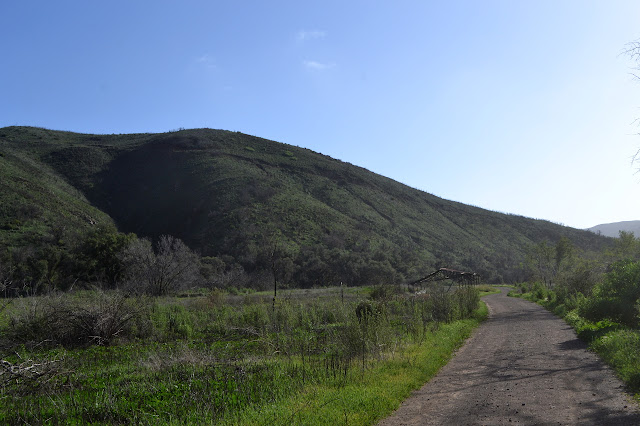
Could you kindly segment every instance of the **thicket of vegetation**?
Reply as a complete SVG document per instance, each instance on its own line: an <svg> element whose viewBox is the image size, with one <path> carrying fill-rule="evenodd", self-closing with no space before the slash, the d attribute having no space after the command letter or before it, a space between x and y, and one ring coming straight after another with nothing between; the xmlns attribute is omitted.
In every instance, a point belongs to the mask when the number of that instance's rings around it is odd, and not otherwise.
<svg viewBox="0 0 640 426"><path fill-rule="evenodd" d="M358 404L346 410L352 399L369 397L386 403L368 412L368 423L390 412L427 374L434 374L478 321L479 294L477 288L465 287L449 292L439 286L424 294L399 293L392 287L380 287L364 294L362 289L306 290L291 291L274 302L269 294L230 295L218 290L187 298L135 296L116 290L71 292L13 299L0 306L0 424L31 423L191 423L240 422L256 410L277 408L274 419L262 417L250 421L307 424L308 407L292 407L286 402L307 392L350 392L357 387L358 395L323 402L320 408L337 410L337 417L363 415ZM371 395L374 377L382 372L404 376L387 382L398 391ZM421 364L416 366L414 357L421 357Z"/></svg>
<svg viewBox="0 0 640 426"><path fill-rule="evenodd" d="M555 245L541 244L531 249L529 259L531 267L538 279L518 286L521 296L539 303L563 318L576 329L579 337L587 341L590 345L605 361L611 365L640 400L640 239L635 238L633 233L622 232L612 248L593 258L582 258L576 255L569 241L562 241Z"/></svg>
<svg viewBox="0 0 640 426"><path fill-rule="evenodd" d="M544 221L493 212L442 199L356 167L304 149L234 132L205 129L156 134L118 135L88 135L34 128L10 127L0 129L0 263L3 276L24 293L95 286L110 287L123 278L113 255L130 242L131 234L148 239L157 246L162 235L174 235L202 258L203 286L272 288L274 271L281 282L304 288L331 285L372 285L413 281L442 266L477 272L490 282L518 282L527 278L521 266L527 246L547 240L554 244L564 235L583 251L596 251L609 244L610 239Z"/></svg>

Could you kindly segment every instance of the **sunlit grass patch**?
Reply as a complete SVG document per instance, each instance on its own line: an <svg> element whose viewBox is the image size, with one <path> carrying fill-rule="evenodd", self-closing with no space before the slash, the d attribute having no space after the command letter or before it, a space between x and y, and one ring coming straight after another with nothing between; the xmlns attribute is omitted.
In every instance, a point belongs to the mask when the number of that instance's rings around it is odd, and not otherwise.
<svg viewBox="0 0 640 426"><path fill-rule="evenodd" d="M224 424L253 424L257 425L276 424L317 425L335 424L370 425L389 415L400 406L401 402L435 375L449 360L455 351L488 314L487 306L483 302L476 312L474 318L441 325L437 330L427 335L422 343L408 345L401 352L369 369L353 372L352 381L345 385L329 386L322 384L305 387L303 391L294 395L264 407L249 408L238 415L224 419Z"/></svg>
<svg viewBox="0 0 640 426"><path fill-rule="evenodd" d="M345 421L357 424L371 423L393 411L410 392L422 384L447 362L454 350L486 314L486 307L478 309L478 291L473 288L461 288L451 292L427 294L396 294L378 299L352 298L318 292L315 297L282 299L273 303L247 296L243 303L228 304L223 300L210 301L204 296L186 298L124 299L124 303L142 307L131 312L133 321L147 328L142 334L136 325L131 331L116 331L117 339L87 340L78 345L71 330L54 341L46 337L51 318L83 315L109 303L96 303L102 300L119 302L118 293L102 295L90 293L25 298L4 312L11 318L1 331L0 357L9 367L18 366L18 375L0 377L0 424L29 423L75 423L112 424L116 423L195 424L222 422L244 424L331 424ZM35 319L28 315L35 305L47 308ZM16 332L32 330L38 328L28 336Z"/></svg>
<svg viewBox="0 0 640 426"><path fill-rule="evenodd" d="M593 341L590 347L597 352L605 361L615 369L618 375L640 399L640 331L627 329L623 329L609 332Z"/></svg>

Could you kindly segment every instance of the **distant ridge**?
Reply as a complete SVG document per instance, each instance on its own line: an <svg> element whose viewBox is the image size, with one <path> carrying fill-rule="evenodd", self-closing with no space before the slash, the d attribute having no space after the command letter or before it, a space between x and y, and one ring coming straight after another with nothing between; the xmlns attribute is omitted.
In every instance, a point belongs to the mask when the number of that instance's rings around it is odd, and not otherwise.
<svg viewBox="0 0 640 426"><path fill-rule="evenodd" d="M633 232L636 237L640 236L640 220L635 220L633 221L623 221L597 225L587 229L588 230L597 234L609 237L618 237L620 231Z"/></svg>

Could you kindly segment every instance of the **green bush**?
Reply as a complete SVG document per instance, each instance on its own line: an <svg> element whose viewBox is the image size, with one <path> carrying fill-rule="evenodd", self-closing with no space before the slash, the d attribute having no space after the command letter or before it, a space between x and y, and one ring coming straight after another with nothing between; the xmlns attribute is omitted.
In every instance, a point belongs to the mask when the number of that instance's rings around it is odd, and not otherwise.
<svg viewBox="0 0 640 426"><path fill-rule="evenodd" d="M603 335L595 340L591 346L606 362L614 367L618 375L622 378L632 391L636 392L640 392L640 332L636 330L620 329Z"/></svg>
<svg viewBox="0 0 640 426"><path fill-rule="evenodd" d="M226 297L226 292L223 290L217 288L213 288L210 292L207 297L207 300L210 305L210 306L215 307L221 306L225 303ZM236 289L236 293L237 295L237 291Z"/></svg>
<svg viewBox="0 0 640 426"><path fill-rule="evenodd" d="M391 299L394 295L402 293L398 286L386 285L379 285L374 287L369 297L373 300L378 300L387 301Z"/></svg>
<svg viewBox="0 0 640 426"><path fill-rule="evenodd" d="M640 262L620 261L613 265L610 272L606 274L605 279L594 287L592 296L580 303L579 314L592 321L607 319L634 327L639 324L637 305L640 298Z"/></svg>
<svg viewBox="0 0 640 426"><path fill-rule="evenodd" d="M457 301L458 306L459 318L466 318L470 316L477 307L480 300L479 292L476 288L472 287L463 287L458 289L457 289L454 295Z"/></svg>

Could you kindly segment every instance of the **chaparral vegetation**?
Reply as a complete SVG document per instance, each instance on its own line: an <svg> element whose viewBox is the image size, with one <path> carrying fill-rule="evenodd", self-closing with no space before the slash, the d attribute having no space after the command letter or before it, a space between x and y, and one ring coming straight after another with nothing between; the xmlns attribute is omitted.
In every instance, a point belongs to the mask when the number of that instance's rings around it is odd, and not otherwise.
<svg viewBox="0 0 640 426"><path fill-rule="evenodd" d="M486 314L477 286L435 283L423 288L409 284L443 266L478 273L488 283L540 282L522 289L543 299L557 301L591 333L607 327L621 337L594 340L616 365L638 364L631 354L619 362L616 348L637 346L637 242L625 234L618 240L544 221L499 213L448 201L308 150L239 133L207 129L136 135L87 135L36 128L10 127L0 130L0 423L287 424L370 424L390 413L407 395L435 373ZM637 383L632 369L627 382Z"/></svg>

